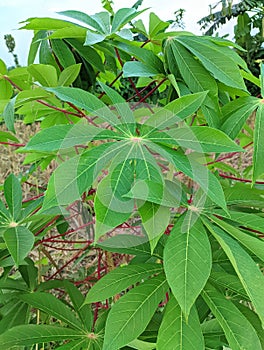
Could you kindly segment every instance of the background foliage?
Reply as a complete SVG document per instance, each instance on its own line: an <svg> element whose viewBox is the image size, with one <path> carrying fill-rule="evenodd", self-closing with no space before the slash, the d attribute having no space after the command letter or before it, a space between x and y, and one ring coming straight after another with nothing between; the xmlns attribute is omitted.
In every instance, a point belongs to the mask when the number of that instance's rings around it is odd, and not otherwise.
<svg viewBox="0 0 264 350"><path fill-rule="evenodd" d="M29 349L38 344L45 349L143 349L228 349L264 349L263 256L263 196L264 84L262 63L256 77L242 57L249 52L237 34L236 43L218 37L194 35L185 31L177 31L155 14L150 12L148 28L138 17L142 13L140 0L131 8L123 8L114 13L111 1L103 1L103 12L91 15L76 11L61 12L63 19L45 18L29 18L21 28L35 31L26 66L9 69L0 60L1 117L6 130L0 132L0 143L25 156L19 175L10 174L3 180L0 207L0 289L0 349ZM27 143L22 143L15 131L21 123L31 125L34 134ZM246 167L231 166L235 156L240 160L249 148L253 154ZM261 93L257 97L248 91L246 81L254 85ZM49 173L48 179L39 183L39 171Z"/></svg>

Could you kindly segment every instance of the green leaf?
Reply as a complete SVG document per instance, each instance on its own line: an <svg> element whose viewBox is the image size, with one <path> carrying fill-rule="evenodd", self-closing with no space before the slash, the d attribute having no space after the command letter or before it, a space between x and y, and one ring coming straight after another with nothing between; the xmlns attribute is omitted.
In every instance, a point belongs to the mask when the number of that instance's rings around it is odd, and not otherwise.
<svg viewBox="0 0 264 350"><path fill-rule="evenodd" d="M126 43L114 41L113 45L119 49L133 56L143 63L155 70L158 70L160 74L165 74L164 67L163 63L160 58L151 51L147 49L138 47L130 43Z"/></svg>
<svg viewBox="0 0 264 350"><path fill-rule="evenodd" d="M173 207L179 207L181 202L187 204L187 200L183 192L181 184L178 182L173 182L165 179L165 187L162 183L149 180L138 180L127 194L124 195L124 197L133 198L154 203L162 206Z"/></svg>
<svg viewBox="0 0 264 350"><path fill-rule="evenodd" d="M252 303L254 307L256 312L259 316L261 320L262 324L264 324L264 306L262 298L262 291L264 287L264 277L262 273L257 265L250 256L235 240L225 233L222 229L203 220L206 226L213 235L217 240L221 246L228 257L234 268L240 280Z"/></svg>
<svg viewBox="0 0 264 350"><path fill-rule="evenodd" d="M94 203L95 213L96 217L95 238L96 241L104 234L127 220L133 212L134 205L134 201L123 197L130 189L134 179L134 170L131 164L131 156L134 149L130 145L126 148L122 149L111 163L111 167L109 170L109 175L100 182L98 186Z"/></svg>
<svg viewBox="0 0 264 350"><path fill-rule="evenodd" d="M210 127L192 126L185 126L171 129L161 133L155 131L150 133L147 138L152 141L158 143L160 142L169 144L180 145L180 146L188 149L189 148L201 153L206 152L241 152L244 150L233 141L225 134L221 131Z"/></svg>
<svg viewBox="0 0 264 350"><path fill-rule="evenodd" d="M169 69L174 76L179 79L179 74L184 80L184 81L193 93L210 90L202 108L203 112L210 127L219 127L221 117L218 102L218 89L216 81L211 75L193 55L180 43L175 40L167 40L165 46L165 54Z"/></svg>
<svg viewBox="0 0 264 350"><path fill-rule="evenodd" d="M10 174L6 179L4 183L4 193L6 201L13 219L15 221L19 218L22 204L22 192L20 183L16 176L12 174Z"/></svg>
<svg viewBox="0 0 264 350"><path fill-rule="evenodd" d="M219 292L212 286L208 283L202 293L204 299L214 314L225 333L225 335L232 350L252 349L261 350L261 345L258 337L253 327L243 314L239 311L231 301L226 299L224 295Z"/></svg>
<svg viewBox="0 0 264 350"><path fill-rule="evenodd" d="M21 148L21 150L26 151L49 152L66 149L72 147L76 145L81 145L97 139L101 140L106 139L112 139L121 138L121 136L110 130L107 130L102 128L98 128L92 125L86 124L82 123L63 125L56 125L45 129L39 132L34 136L31 139L25 147Z"/></svg>
<svg viewBox="0 0 264 350"><path fill-rule="evenodd" d="M133 34L131 30L126 28L125 28L121 30L116 33L117 36L121 38L129 41L133 41Z"/></svg>
<svg viewBox="0 0 264 350"><path fill-rule="evenodd" d="M197 311L194 305L192 308L187 323L186 322L184 315L179 305L172 294L168 303L166 306L165 313L158 333L157 344L157 350L205 350L204 341L200 324Z"/></svg>
<svg viewBox="0 0 264 350"><path fill-rule="evenodd" d="M177 221L172 230L165 247L164 254L164 267L168 282L174 295L180 306L187 320L191 309L194 303L209 277L211 269L212 260L210 243L206 233L200 221L199 221L189 226L187 230L184 227L184 222L183 217Z"/></svg>
<svg viewBox="0 0 264 350"><path fill-rule="evenodd" d="M96 116L98 116L105 121L118 128L120 122L114 113L112 113L108 107L101 101L97 97L90 93L78 88L66 87L59 87L57 88L47 88L47 90L54 93L57 97L63 101L70 102L76 106L85 110L91 113Z"/></svg>
<svg viewBox="0 0 264 350"><path fill-rule="evenodd" d="M140 62L126 62L123 67L123 74L124 78L133 77L150 77L158 75L160 72L156 69L151 66L148 66L147 64Z"/></svg>
<svg viewBox="0 0 264 350"><path fill-rule="evenodd" d="M96 21L100 28L99 32L100 32L107 35L110 34L110 15L108 12L104 11L97 13L91 16L90 17Z"/></svg>
<svg viewBox="0 0 264 350"><path fill-rule="evenodd" d="M28 55L27 62L28 66L31 64L33 64L36 58L41 42L42 39L46 38L47 34L47 32L43 30L39 30L41 31L37 31L32 39Z"/></svg>
<svg viewBox="0 0 264 350"><path fill-rule="evenodd" d="M107 320L103 350L115 350L120 347L124 346L139 336L144 330L151 319L159 303L164 297L167 290L168 286L163 274L160 275L147 280L127 293L116 302L111 309Z"/></svg>
<svg viewBox="0 0 264 350"><path fill-rule="evenodd" d="M111 271L98 281L89 291L85 299L85 303L91 303L104 300L109 298L125 290L132 285L142 281L142 280L146 279L154 274L160 273L162 270L162 266L159 264L134 264L136 265L121 266L116 268L115 270Z"/></svg>
<svg viewBox="0 0 264 350"><path fill-rule="evenodd" d="M77 20L84 23L89 26L101 32L101 27L93 17L94 16L90 16L83 12L79 11L68 10L70 11L62 11L57 13Z"/></svg>
<svg viewBox="0 0 264 350"><path fill-rule="evenodd" d="M53 52L55 56L59 61L59 62L63 68L69 67L70 66L76 64L76 62L73 54L71 50L63 40L59 39L52 39L51 42L51 47ZM56 84L54 85L48 85L51 86L56 86Z"/></svg>
<svg viewBox="0 0 264 350"><path fill-rule="evenodd" d="M226 289L228 289L234 293L238 294L243 297L243 299L249 300L248 299L248 297L238 277L235 275L229 273L218 271L212 271L209 278L209 281L217 287L222 287Z"/></svg>
<svg viewBox="0 0 264 350"><path fill-rule="evenodd" d="M16 100L15 105L16 108L22 106L22 107L18 112L22 114L24 113L23 106L25 110L26 106L27 108L27 102L35 101L36 100L41 99L45 99L52 96L51 95L51 94L41 88L26 90L24 90L18 93ZM32 105L30 103L30 109L32 109ZM47 114L48 112L48 111L44 109Z"/></svg>
<svg viewBox="0 0 264 350"><path fill-rule="evenodd" d="M181 171L198 183L209 198L225 210L226 210L226 204L223 190L217 178L204 166L195 161L191 155L186 156L176 151L164 146L151 143L149 146L151 149L158 153L163 157L171 162L175 167L177 169Z"/></svg>
<svg viewBox="0 0 264 350"><path fill-rule="evenodd" d="M167 22L162 21L155 13L151 12L149 16L149 38L151 39L155 38L156 35L160 33L158 32L163 32L165 29L169 27L169 23Z"/></svg>
<svg viewBox="0 0 264 350"><path fill-rule="evenodd" d="M238 225L241 226L253 229L259 231L264 232L264 219L263 217L256 214L243 212L239 211L231 210L229 212L230 216L226 217L240 224ZM223 211L219 210L218 212L218 210L214 212L219 215L222 216L226 216L226 215Z"/></svg>
<svg viewBox="0 0 264 350"><path fill-rule="evenodd" d="M150 255L150 249L149 242L146 242L146 237L142 237L136 236L129 234L123 234L121 235L113 236L102 242L96 243L98 244L95 245L104 250L112 252L120 252L120 253L124 252L131 255L144 254Z"/></svg>
<svg viewBox="0 0 264 350"><path fill-rule="evenodd" d="M263 99L264 97L264 64L262 63L261 62L260 69L260 74L261 90L261 95Z"/></svg>
<svg viewBox="0 0 264 350"><path fill-rule="evenodd" d="M256 237L253 236L248 233L243 232L239 229L228 223L223 220L219 220L217 217L213 216L210 219L241 243L254 254L258 257L264 262L264 243L263 239Z"/></svg>
<svg viewBox="0 0 264 350"><path fill-rule="evenodd" d="M9 140L12 141L19 142L19 140L12 134L10 132L0 131L0 141L3 142L8 142Z"/></svg>
<svg viewBox="0 0 264 350"><path fill-rule="evenodd" d="M11 218L12 219L11 213L8 211L5 205L0 198L0 219L1 217L4 218L6 221L6 218L9 222Z"/></svg>
<svg viewBox="0 0 264 350"><path fill-rule="evenodd" d="M264 174L264 164L263 160L264 156L264 104L262 100L257 110L256 114L256 118L254 130L254 144L253 165L253 174L252 179L254 183L258 178Z"/></svg>
<svg viewBox="0 0 264 350"><path fill-rule="evenodd" d="M126 24L143 12L147 10L138 11L138 12L133 8L120 8L115 14L112 22L112 26L111 33L115 33L119 30Z"/></svg>
<svg viewBox="0 0 264 350"><path fill-rule="evenodd" d="M251 184L239 183L237 183L233 186L224 188L225 197L228 204L229 205L237 205L241 207L247 207L251 208L254 207L259 208L263 208L264 206L263 195L263 191L251 187Z"/></svg>
<svg viewBox="0 0 264 350"><path fill-rule="evenodd" d="M261 324L260 320L256 313L248 307L239 302L235 302L235 306L239 309L241 313L245 316L255 329L256 330L262 346L262 349L264 346L264 331Z"/></svg>
<svg viewBox="0 0 264 350"><path fill-rule="evenodd" d="M163 235L170 221L170 208L157 204L149 202L145 202L142 206L142 201L137 201L138 205L138 210L142 220L142 224L148 236L151 248L152 254L156 246L161 235Z"/></svg>
<svg viewBox="0 0 264 350"><path fill-rule="evenodd" d="M7 74L7 69L6 65L2 59L0 59L0 74L4 74L3 75Z"/></svg>
<svg viewBox="0 0 264 350"><path fill-rule="evenodd" d="M14 327L8 330L4 333L0 335L1 350L9 350L15 346L31 346L38 343L48 342L55 341L63 341L67 339L77 339L81 337L85 337L86 336L82 333L72 329L55 326L43 325L22 325Z"/></svg>
<svg viewBox="0 0 264 350"><path fill-rule="evenodd" d="M232 49L226 47L225 49L209 40L205 37L189 36L180 36L176 37L177 42L178 41L194 54L201 62L208 71L217 79L228 86L240 89L246 90L246 88L243 80L238 66L230 57L227 52Z"/></svg>
<svg viewBox="0 0 264 350"><path fill-rule="evenodd" d="M100 72L104 72L105 71L105 67L102 61L101 57L94 48L87 46L83 46L78 40L74 39L66 39L66 40L78 54L88 62Z"/></svg>
<svg viewBox="0 0 264 350"><path fill-rule="evenodd" d="M11 98L13 94L13 90L12 86L8 81L4 79L0 79L0 88L1 96L1 100L7 100Z"/></svg>
<svg viewBox="0 0 264 350"><path fill-rule="evenodd" d="M138 340L140 339L136 339L134 340L128 344L129 348L131 348L139 350L152 350L156 349L156 345L155 343L151 343L146 341Z"/></svg>
<svg viewBox="0 0 264 350"><path fill-rule="evenodd" d="M33 292L35 293L22 294L18 294L18 298L26 303L27 303L33 307L43 311L49 315L54 317L64 322L73 328L80 330L84 330L79 320L75 316L71 309L53 295L51 294L40 292Z"/></svg>
<svg viewBox="0 0 264 350"><path fill-rule="evenodd" d="M7 330L18 325L22 325L27 323L28 321L28 316L29 308L27 304L20 302L17 303L13 301L9 303L4 305L9 308L8 312L4 314L0 322L0 334L4 333Z"/></svg>
<svg viewBox="0 0 264 350"><path fill-rule="evenodd" d="M90 305L83 305L85 299L81 292L74 284L69 282L68 280L64 280L63 282L64 282L65 289L70 298L75 310L78 314L79 318L81 319L85 329L89 331L92 329L93 321L93 314Z"/></svg>
<svg viewBox="0 0 264 350"><path fill-rule="evenodd" d="M62 28L67 27L74 27L77 25L76 24L66 21L59 19L44 17L41 18L39 17L35 18L30 18L20 23L24 23L28 22L27 24L20 28L18 29L41 30L53 30Z"/></svg>
<svg viewBox="0 0 264 350"><path fill-rule="evenodd" d="M234 100L223 106L222 110L224 122L221 127L221 130L227 134L231 139L235 139L241 130L243 126L246 121L254 111L259 103L259 99L254 97L248 96L246 97L241 97L238 99Z"/></svg>
<svg viewBox="0 0 264 350"><path fill-rule="evenodd" d="M135 133L136 125L134 116L132 111L129 105L123 97L113 89L109 87L101 82L99 82L100 86L110 99L112 103L114 108L117 110L118 114L120 117L120 119L125 126L126 130L133 134Z"/></svg>
<svg viewBox="0 0 264 350"><path fill-rule="evenodd" d="M198 110L203 103L207 95L207 91L205 92L201 92L193 94L183 96L169 103L164 107L159 110L149 118L147 120L144 124L151 127L161 130L165 129L178 123L190 116Z"/></svg>
<svg viewBox="0 0 264 350"><path fill-rule="evenodd" d="M39 82L42 86L48 87L57 86L57 73L56 68L52 66L47 64L33 64L28 67L28 72L32 75L35 80Z"/></svg>
<svg viewBox="0 0 264 350"><path fill-rule="evenodd" d="M119 150L118 146L112 143L106 143L93 148L92 148L79 155L68 160L60 165L53 173L49 181L48 187L45 196L45 198L42 209L45 210L55 206L64 205L74 202L77 199L81 197L82 193L88 189L91 186L101 170L105 168L109 162L116 154ZM68 170L72 168L72 172Z"/></svg>
<svg viewBox="0 0 264 350"><path fill-rule="evenodd" d="M5 107L2 116L3 114L4 119L7 129L15 133L15 129L14 125L15 119L15 104L17 96L15 96L9 101Z"/></svg>
<svg viewBox="0 0 264 350"><path fill-rule="evenodd" d="M86 38L84 44L86 46L91 46L98 43L103 42L106 37L107 36L103 34L95 33L93 32L88 30L87 33Z"/></svg>
<svg viewBox="0 0 264 350"><path fill-rule="evenodd" d="M59 29L56 30L52 32L52 34L47 37L50 39L66 39L73 38L81 41L80 42L80 43L83 42L86 36L87 30L87 28L77 26L75 27L67 27Z"/></svg>
<svg viewBox="0 0 264 350"><path fill-rule="evenodd" d="M9 251L17 266L20 265L31 250L32 249L34 244L35 238L31 231L26 227L22 226L17 226L15 227L11 227L6 230L3 235L4 240Z"/></svg>

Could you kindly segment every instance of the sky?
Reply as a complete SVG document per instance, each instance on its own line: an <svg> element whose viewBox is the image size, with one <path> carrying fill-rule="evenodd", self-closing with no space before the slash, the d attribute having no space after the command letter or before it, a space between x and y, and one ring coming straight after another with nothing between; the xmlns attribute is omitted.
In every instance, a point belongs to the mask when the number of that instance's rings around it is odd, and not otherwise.
<svg viewBox="0 0 264 350"><path fill-rule="evenodd" d="M17 30L22 25L18 23L24 21L28 18L33 17L54 17L66 19L55 13L59 11L74 10L78 10L90 14L102 11L101 0L0 0L0 58L4 60L8 66L13 65L13 59L5 46L4 37L5 34L10 34L15 38L16 44L15 53L18 54L20 64L25 66L27 58L27 53L29 49L31 39L33 35L32 31L24 30ZM209 4L214 4L217 0L176 0L172 1L166 0L144 0L141 9L150 7L150 10L140 16L146 23L150 11L154 12L163 20L167 20L175 18L173 14L177 9L182 8L186 10L184 17L185 29L196 34L200 34L197 22L199 19L209 14ZM114 10L123 7L131 7L137 0L114 0ZM231 23L229 27L225 26L223 33L230 31L232 27Z"/></svg>

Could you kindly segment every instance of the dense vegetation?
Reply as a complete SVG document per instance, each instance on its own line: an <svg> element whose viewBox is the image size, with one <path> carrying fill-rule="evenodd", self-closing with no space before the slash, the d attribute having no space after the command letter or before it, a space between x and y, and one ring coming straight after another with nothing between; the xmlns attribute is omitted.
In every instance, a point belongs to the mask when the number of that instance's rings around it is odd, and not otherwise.
<svg viewBox="0 0 264 350"><path fill-rule="evenodd" d="M139 18L141 1L131 8L123 8L114 13L111 1L104 1L104 11L91 15L76 11L66 11L60 14L66 19L44 18L29 18L23 25L23 29L35 31L26 66L9 69L0 61L0 81L2 122L8 130L0 132L0 143L25 157L20 173L7 176L2 185L2 199L0 203L0 289L0 349L72 349L115 350L119 349L198 350L210 349L259 350L264 349L264 305L263 301L264 223L264 161L264 71L261 65L259 76L254 76L238 52L245 52L238 44L218 37L196 36L188 32L174 30L154 13L150 13L148 29ZM16 128L22 123L31 125L36 134L24 145L16 134ZM46 183L35 182L36 172L52 169L52 174ZM232 166L235 157L241 160L249 148L253 153L246 166ZM247 89L245 79L261 90L261 96L252 96ZM30 193L25 194L25 186L30 186Z"/></svg>

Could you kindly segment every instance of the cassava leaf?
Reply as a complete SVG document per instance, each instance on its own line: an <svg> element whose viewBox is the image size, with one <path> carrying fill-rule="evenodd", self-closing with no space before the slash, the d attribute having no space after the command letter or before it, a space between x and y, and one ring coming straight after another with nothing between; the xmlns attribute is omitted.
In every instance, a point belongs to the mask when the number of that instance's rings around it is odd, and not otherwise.
<svg viewBox="0 0 264 350"><path fill-rule="evenodd" d="M46 325L35 325L32 324L28 325L24 325L16 326L8 330L4 333L0 335L0 341L2 350L9 350L15 346L31 346L35 344L54 341L63 341L67 339L77 339L85 336L82 332L72 329L63 327Z"/></svg>
<svg viewBox="0 0 264 350"><path fill-rule="evenodd" d="M157 276L147 280L127 293L127 294L122 297L115 303L110 311L106 324L105 336L103 350L114 350L127 344L139 336L143 331L151 319L157 307L159 302L163 299L168 287L167 283L163 274Z"/></svg>
<svg viewBox="0 0 264 350"><path fill-rule="evenodd" d="M253 350L253 346L256 349L261 350L261 345L258 337L256 332L253 327L243 314L239 311L231 301L226 299L224 295L223 295L212 286L208 283L202 292L202 296L210 308L220 324L224 331L229 344L232 348L232 350L251 349ZM245 329L247 330L245 333Z"/></svg>
<svg viewBox="0 0 264 350"><path fill-rule="evenodd" d="M129 287L134 284L143 280L154 274L162 272L162 266L158 264L134 264L136 265L121 266L110 272L98 281L89 291L85 299L85 303L92 303L98 301L102 301L121 292Z"/></svg>
<svg viewBox="0 0 264 350"><path fill-rule="evenodd" d="M239 245L239 243L232 238L218 226L212 224L207 221L203 220L205 224L208 229L213 235L217 240L221 246L228 257L234 268L240 280L252 303L254 307L256 312L259 316L261 320L262 324L264 324L264 306L262 300L262 291L264 287L264 277L257 265L247 252Z"/></svg>
<svg viewBox="0 0 264 350"><path fill-rule="evenodd" d="M258 178L264 174L264 164L263 160L264 154L264 121L264 105L263 100L262 100L257 110L256 115L256 119L254 131L254 144L253 165L253 174L252 179L254 183Z"/></svg>
<svg viewBox="0 0 264 350"><path fill-rule="evenodd" d="M3 237L9 252L14 260L17 266L20 265L31 250L32 249L34 244L35 238L33 234L27 227L23 226L17 226L15 227L10 227L4 232Z"/></svg>
<svg viewBox="0 0 264 350"><path fill-rule="evenodd" d="M10 174L6 179L4 183L4 193L5 197L9 210L10 213L14 221L15 221L19 218L22 206L22 191L20 183L16 176L14 174Z"/></svg>
<svg viewBox="0 0 264 350"><path fill-rule="evenodd" d="M74 329L83 330L82 324L75 316L71 309L53 295L51 294L40 292L33 292L35 293L21 294L17 297L21 300L27 303L33 307L39 309L43 311L49 315L54 317L64 322L70 326Z"/></svg>
<svg viewBox="0 0 264 350"><path fill-rule="evenodd" d="M210 243L206 233L200 221L198 221L186 229L183 225L183 217L178 219L172 230L165 247L164 254L164 267L168 282L175 297L179 304L184 315L188 319L192 307L194 303L209 277L212 263Z"/></svg>
<svg viewBox="0 0 264 350"><path fill-rule="evenodd" d="M204 350L204 341L200 324L197 311L194 305L192 308L187 323L184 315L181 308L172 294L168 303L166 306L165 313L161 325L159 329L157 341L157 350Z"/></svg>

